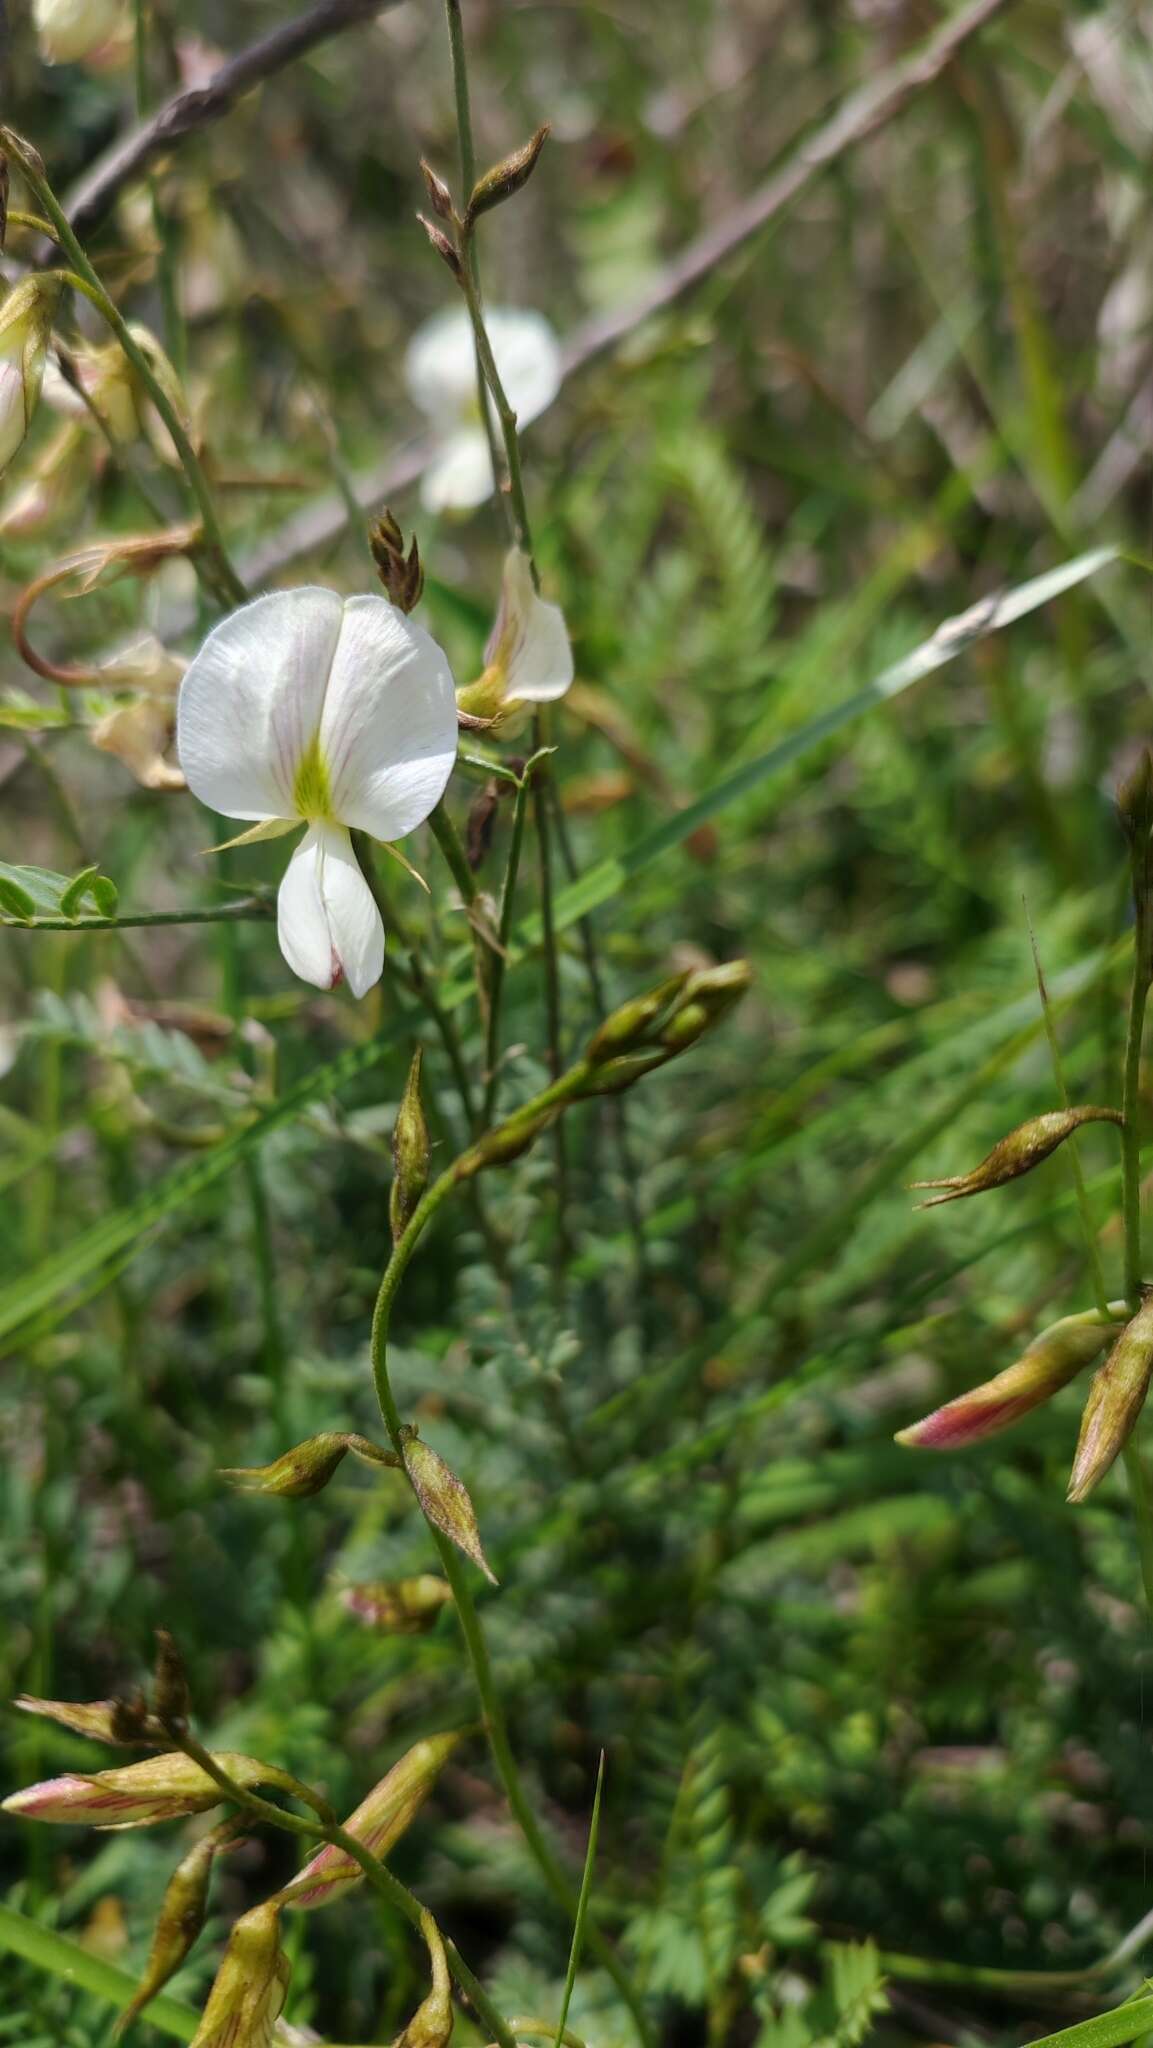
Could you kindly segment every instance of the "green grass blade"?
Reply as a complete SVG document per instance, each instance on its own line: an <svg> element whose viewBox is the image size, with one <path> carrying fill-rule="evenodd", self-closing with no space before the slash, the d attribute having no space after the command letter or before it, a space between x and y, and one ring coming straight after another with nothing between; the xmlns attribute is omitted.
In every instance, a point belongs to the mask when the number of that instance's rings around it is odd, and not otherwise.
<svg viewBox="0 0 1153 2048"><path fill-rule="evenodd" d="M134 1977L59 1932L36 1923L11 1907L0 1903L0 1949L16 1955L46 1973L119 2007L127 2004L137 1987ZM199 2014L163 1993L151 2002L142 2016L151 2026L187 2044L193 2039L199 2024Z"/></svg>
<svg viewBox="0 0 1153 2048"><path fill-rule="evenodd" d="M561 2009L553 2048L562 2048L569 2012L583 1945L586 1921L591 1897L591 1884L597 1845L603 1785L605 1757L602 1749L599 1762L585 1861L579 1893Z"/></svg>
<svg viewBox="0 0 1153 2048"><path fill-rule="evenodd" d="M1119 2048L1119 2044L1130 2043L1153 2027L1153 1997L1145 1997L1089 2020L1083 2021L1030 2043L1030 2048Z"/></svg>

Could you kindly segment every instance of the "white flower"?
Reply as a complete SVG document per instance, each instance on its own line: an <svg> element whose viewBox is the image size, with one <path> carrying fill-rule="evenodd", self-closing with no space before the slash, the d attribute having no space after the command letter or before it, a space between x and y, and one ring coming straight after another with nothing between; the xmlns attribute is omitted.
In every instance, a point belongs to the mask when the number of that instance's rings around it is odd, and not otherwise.
<svg viewBox="0 0 1153 2048"><path fill-rule="evenodd" d="M50 64L79 62L102 52L121 37L126 21L126 10L122 0L33 0L33 20L43 61Z"/></svg>
<svg viewBox="0 0 1153 2048"><path fill-rule="evenodd" d="M413 400L430 419L438 446L422 482L422 501L428 511L473 509L491 495L494 487L491 459L479 403L473 333L467 309L461 305L436 316L416 333L406 354L406 378ZM560 351L555 335L545 318L532 310L496 309L486 312L486 327L499 375L520 427L539 416L553 401L561 385Z"/></svg>
<svg viewBox="0 0 1153 2048"><path fill-rule="evenodd" d="M529 559L514 546L505 558L500 605L485 652L485 668L480 678L457 693L459 710L469 715L508 726L512 707L552 702L564 695L572 684L574 672L573 655L561 607L542 599L535 589Z"/></svg>
<svg viewBox="0 0 1153 2048"><path fill-rule="evenodd" d="M308 587L261 597L227 618L212 631L184 677L178 701L177 751L189 787L203 802L224 815L257 824L243 839L277 836L302 820L309 827L293 854L278 893L278 936L287 964L303 979L325 989L345 978L355 997L362 996L383 972L384 931L376 904L355 857L348 830L355 827L389 843L414 830L433 810L446 788L457 750L456 700L447 656L425 631L381 596L342 597L328 589Z"/></svg>
<svg viewBox="0 0 1153 2048"><path fill-rule="evenodd" d="M60 287L58 279L32 277L12 289L0 307L0 475L5 470L25 438L41 389L52 319Z"/></svg>

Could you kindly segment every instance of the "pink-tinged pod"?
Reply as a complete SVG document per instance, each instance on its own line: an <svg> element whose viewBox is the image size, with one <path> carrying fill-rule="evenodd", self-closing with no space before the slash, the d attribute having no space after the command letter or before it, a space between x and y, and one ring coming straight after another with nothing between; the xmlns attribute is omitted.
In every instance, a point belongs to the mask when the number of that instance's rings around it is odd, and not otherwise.
<svg viewBox="0 0 1153 2048"><path fill-rule="evenodd" d="M1153 1291L1118 1336L1111 1352L1094 1377L1083 1414L1067 1498L1073 1505L1083 1502L1109 1470L1132 1433L1146 1399L1153 1374Z"/></svg>
<svg viewBox="0 0 1153 2048"><path fill-rule="evenodd" d="M911 1447L944 1450L962 1449L1008 1428L1033 1409L1047 1401L1095 1359L1119 1325L1103 1318L1097 1309L1063 1318L1038 1335L1019 1359L989 1381L947 1403L896 1436L896 1441Z"/></svg>
<svg viewBox="0 0 1153 2048"><path fill-rule="evenodd" d="M463 1731L455 1731L419 1741L382 1779L344 1824L346 1831L378 1858L384 1858L418 1812L450 1754L462 1739ZM339 1846L328 1843L278 1896L281 1905L310 1910L330 1903L364 1878L360 1865Z"/></svg>
<svg viewBox="0 0 1153 2048"><path fill-rule="evenodd" d="M70 1773L35 1784L4 1799L2 1809L29 1820L86 1825L107 1829L149 1825L204 1811L224 1800L227 1795L201 1766L179 1751L153 1757L139 1763L90 1774ZM275 1771L257 1760L237 1753L219 1753L214 1760L237 1783L248 1788L276 1777Z"/></svg>

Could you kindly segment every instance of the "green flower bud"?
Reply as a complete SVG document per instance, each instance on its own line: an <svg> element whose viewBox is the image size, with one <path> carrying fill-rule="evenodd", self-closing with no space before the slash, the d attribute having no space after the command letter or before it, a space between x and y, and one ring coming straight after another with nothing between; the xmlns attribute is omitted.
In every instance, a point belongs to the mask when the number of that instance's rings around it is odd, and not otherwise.
<svg viewBox="0 0 1153 2048"><path fill-rule="evenodd" d="M432 1788L445 1762L461 1740L464 1731L453 1731L417 1742L373 1789L344 1824L346 1831L378 1858L384 1858L410 1824ZM278 1897L278 1904L306 1911L326 1905L363 1880L361 1866L338 1845L326 1844Z"/></svg>
<svg viewBox="0 0 1153 2048"><path fill-rule="evenodd" d="M442 1607L452 1599L451 1589L444 1580L432 1574L422 1574L407 1579L353 1584L342 1589L340 1595L342 1605L368 1626L391 1634L418 1634L431 1627Z"/></svg>
<svg viewBox="0 0 1153 2048"><path fill-rule="evenodd" d="M279 1941L279 1903L272 1899L246 1913L235 1924L191 2048L272 2048L276 2023L282 2009L291 1971Z"/></svg>
<svg viewBox="0 0 1153 2048"><path fill-rule="evenodd" d="M404 1445L405 1468L422 1509L429 1520L477 1565L494 1586L498 1582L485 1557L474 1508L467 1490L440 1456L421 1440L414 1429L406 1429Z"/></svg>
<svg viewBox="0 0 1153 2048"><path fill-rule="evenodd" d="M1109 1122L1120 1125L1124 1119L1116 1108L1085 1106L1049 1112L1028 1120L1003 1138L977 1167L965 1175L911 1183L914 1190L941 1189L948 1191L919 1206L923 1210L998 1187L1026 1174L1051 1155L1075 1131L1088 1122Z"/></svg>
<svg viewBox="0 0 1153 2048"><path fill-rule="evenodd" d="M394 1242L400 1239L428 1184L430 1155L430 1141L421 1098L422 1049L418 1047L414 1054L398 1112L392 1140L394 1172L390 1196L390 1223Z"/></svg>
<svg viewBox="0 0 1153 2048"><path fill-rule="evenodd" d="M1093 1378L1083 1415L1067 1497L1072 1504L1082 1503L1106 1474L1131 1435L1145 1401L1153 1371L1153 1291L1118 1337L1108 1357Z"/></svg>

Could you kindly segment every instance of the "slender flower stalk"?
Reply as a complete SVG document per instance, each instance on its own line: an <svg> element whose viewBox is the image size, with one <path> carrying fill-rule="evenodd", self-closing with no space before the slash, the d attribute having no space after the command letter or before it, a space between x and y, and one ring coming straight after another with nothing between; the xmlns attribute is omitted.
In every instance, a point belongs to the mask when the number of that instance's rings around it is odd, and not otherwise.
<svg viewBox="0 0 1153 2048"><path fill-rule="evenodd" d="M105 290L60 205L35 152L9 129L2 129L0 140L19 164L51 226L53 237L66 255L75 274L71 281L91 300L116 337L124 353L156 409L175 446L203 527L204 547L195 559L206 573L209 582L226 604L242 604L248 593L229 556L210 485L180 414L133 332Z"/></svg>

